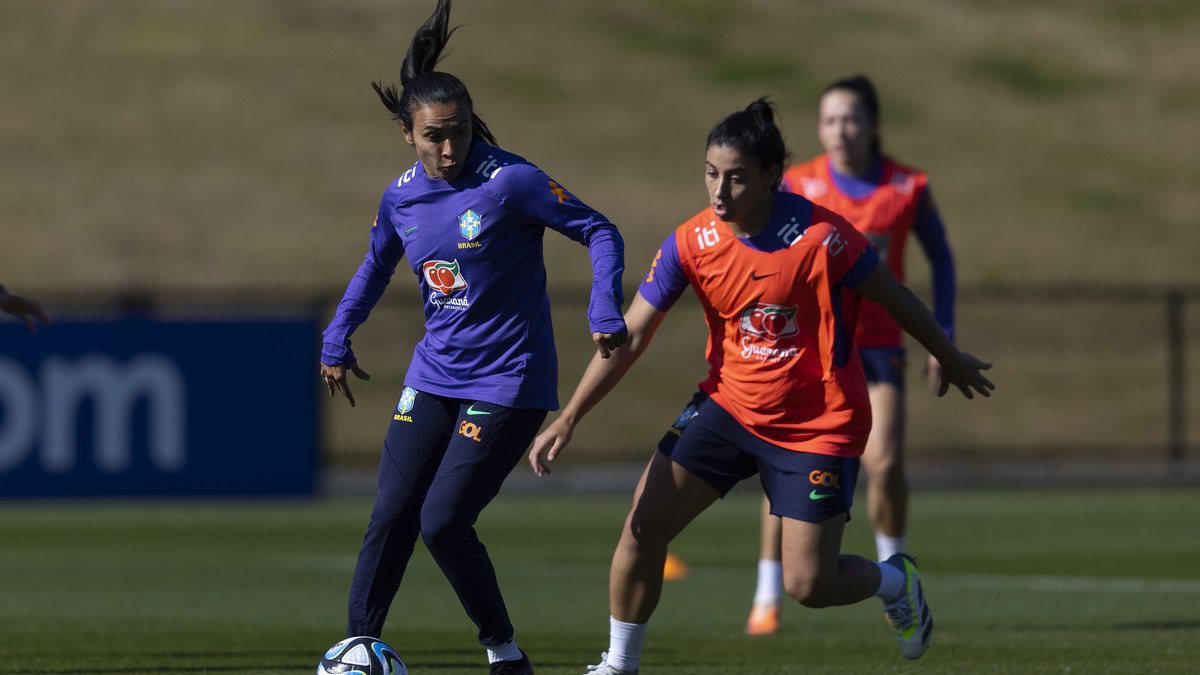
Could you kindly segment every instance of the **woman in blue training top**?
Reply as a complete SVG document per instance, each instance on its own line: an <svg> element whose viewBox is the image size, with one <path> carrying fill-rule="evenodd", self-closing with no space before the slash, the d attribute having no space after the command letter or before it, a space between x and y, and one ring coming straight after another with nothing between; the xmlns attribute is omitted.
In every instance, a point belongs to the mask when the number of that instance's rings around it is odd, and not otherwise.
<svg viewBox="0 0 1200 675"><path fill-rule="evenodd" d="M401 69L401 88L373 86L419 160L386 187L371 233L368 251L324 334L320 369L330 395L340 392L354 405L346 370L367 380L351 349L350 337L380 298L402 256L407 258L418 284L426 320L426 335L416 346L382 449L377 496L350 589L347 636L379 636L419 534L478 629L493 675L533 673L528 657L518 647L490 558L472 526L537 433L549 409L557 409L557 363L547 294L542 239L547 227L588 246L593 268L592 296L587 315L594 342L603 358L627 340L622 305L623 242L615 226L525 159L497 147L489 129L473 111L472 98L456 76L433 70L452 32L448 27L451 0L440 0L433 14L414 36Z"/></svg>

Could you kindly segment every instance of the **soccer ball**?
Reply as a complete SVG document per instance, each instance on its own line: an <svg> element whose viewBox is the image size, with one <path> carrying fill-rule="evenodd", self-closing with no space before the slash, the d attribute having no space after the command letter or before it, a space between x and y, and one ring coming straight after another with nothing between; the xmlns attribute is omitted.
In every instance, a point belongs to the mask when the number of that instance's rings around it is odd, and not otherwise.
<svg viewBox="0 0 1200 675"><path fill-rule="evenodd" d="M402 659L394 649L379 639L367 636L359 636L345 639L337 643L326 652L317 669L317 675L408 675L407 669Z"/></svg>

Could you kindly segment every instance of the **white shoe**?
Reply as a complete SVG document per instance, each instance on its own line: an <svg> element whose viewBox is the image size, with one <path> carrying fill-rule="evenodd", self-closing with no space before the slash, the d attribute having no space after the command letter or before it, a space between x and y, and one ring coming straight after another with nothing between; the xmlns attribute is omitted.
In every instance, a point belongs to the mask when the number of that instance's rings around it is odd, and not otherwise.
<svg viewBox="0 0 1200 675"><path fill-rule="evenodd" d="M587 672L583 675L638 675L638 669L629 670L619 669L607 663L607 652L603 652L600 664L587 666Z"/></svg>
<svg viewBox="0 0 1200 675"><path fill-rule="evenodd" d="M896 567L905 574L906 581L901 598L895 602L885 606L885 615L896 636L901 653L906 658L912 660L920 658L930 645L933 626L932 615L924 597L915 561L907 554L897 553L882 563Z"/></svg>

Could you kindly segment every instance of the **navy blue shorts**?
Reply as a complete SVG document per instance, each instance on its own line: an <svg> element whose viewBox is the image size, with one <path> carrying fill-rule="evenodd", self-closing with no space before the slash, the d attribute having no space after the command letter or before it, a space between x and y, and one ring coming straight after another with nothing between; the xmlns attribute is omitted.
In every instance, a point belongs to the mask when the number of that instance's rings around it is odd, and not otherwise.
<svg viewBox="0 0 1200 675"><path fill-rule="evenodd" d="M703 392L698 392L692 399L659 444L659 451L710 484L724 496L741 480L759 474L763 489L770 501L772 514L809 522L822 522L840 514L849 517L859 466L859 458L846 458L794 451L776 446L755 436Z"/></svg>
<svg viewBox="0 0 1200 675"><path fill-rule="evenodd" d="M874 347L876 348L860 348L859 352L868 384L889 383L903 389L905 381L906 353L904 348Z"/></svg>

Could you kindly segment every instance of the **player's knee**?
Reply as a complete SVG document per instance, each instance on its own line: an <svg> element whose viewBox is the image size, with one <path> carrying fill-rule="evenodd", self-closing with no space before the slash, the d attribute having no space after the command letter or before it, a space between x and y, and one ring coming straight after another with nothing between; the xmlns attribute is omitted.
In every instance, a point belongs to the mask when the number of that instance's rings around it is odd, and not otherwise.
<svg viewBox="0 0 1200 675"><path fill-rule="evenodd" d="M663 544L661 535L658 534L653 527L650 527L645 523L634 521L630 521L622 538L622 544L628 548L642 549L647 548L653 548Z"/></svg>
<svg viewBox="0 0 1200 675"><path fill-rule="evenodd" d="M818 577L807 575L794 575L785 578L785 587L789 595L803 606L811 608L819 608L831 605L828 594L824 592L824 586Z"/></svg>
<svg viewBox="0 0 1200 675"><path fill-rule="evenodd" d="M426 547L431 551L444 550L458 546L471 538L471 531L469 526L462 526L453 521L443 518L435 519L423 518L421 526L421 538Z"/></svg>
<svg viewBox="0 0 1200 675"><path fill-rule="evenodd" d="M644 517L635 512L629 518L624 532L621 538L621 544L627 548L641 551L664 548L669 544L670 538L654 519Z"/></svg>
<svg viewBox="0 0 1200 675"><path fill-rule="evenodd" d="M818 609L836 604L833 594L830 589L833 579L824 578L818 571L796 573L788 574L784 579L784 588L790 596L805 607Z"/></svg>
<svg viewBox="0 0 1200 675"><path fill-rule="evenodd" d="M388 510L376 508L371 514L367 528L368 538L389 537L398 532L415 532L419 527L419 514L399 509Z"/></svg>
<svg viewBox="0 0 1200 675"><path fill-rule="evenodd" d="M878 452L869 461L864 458L863 464L868 476L868 480L882 484L897 483L904 480L904 463L898 452Z"/></svg>

